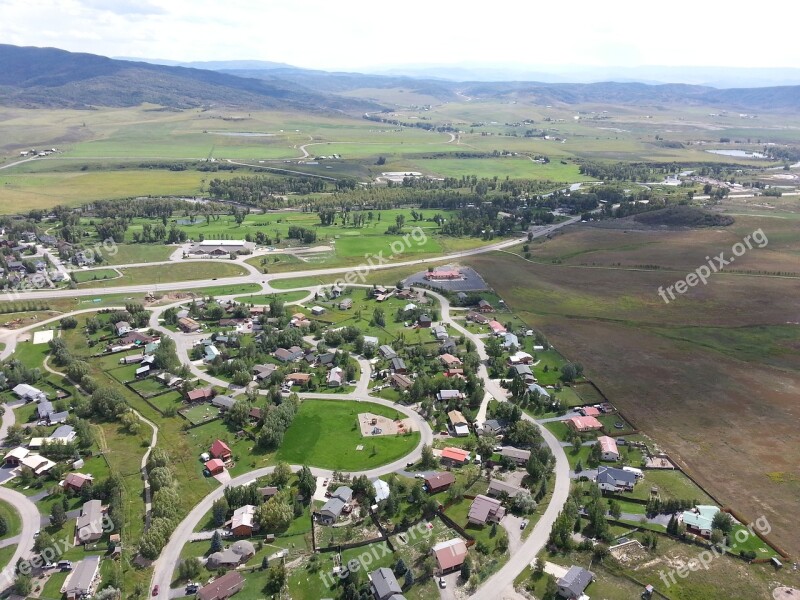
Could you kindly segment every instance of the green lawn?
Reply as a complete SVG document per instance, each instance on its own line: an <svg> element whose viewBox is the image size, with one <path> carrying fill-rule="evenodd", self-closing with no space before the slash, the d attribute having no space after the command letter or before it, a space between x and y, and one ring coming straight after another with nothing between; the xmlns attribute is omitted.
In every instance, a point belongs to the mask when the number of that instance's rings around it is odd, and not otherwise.
<svg viewBox="0 0 800 600"><path fill-rule="evenodd" d="M116 252L113 256L104 253L105 263L111 265L132 264L150 262L158 262L168 260L170 255L175 251L176 247L160 244L129 244L120 244L116 245Z"/></svg>
<svg viewBox="0 0 800 600"><path fill-rule="evenodd" d="M263 305L268 305L273 299L274 294L253 294L234 297L237 301L248 304ZM289 292L277 294L275 295L285 303L295 302L308 296L308 291L295 291L293 292ZM309 303L310 304L314 303L312 298Z"/></svg>
<svg viewBox="0 0 800 600"><path fill-rule="evenodd" d="M0 539L4 539L16 536L21 532L21 519L19 514L15 508L10 504L4 501L0 501L0 515L5 521L7 525L7 532L0 537Z"/></svg>
<svg viewBox="0 0 800 600"><path fill-rule="evenodd" d="M392 417L404 417L396 411L373 403L349 401L305 400L301 404L297 415L285 435L283 443L274 458L294 464L306 464L323 468L343 470L364 470L397 460L415 448L419 441L419 432L403 436L376 436L368 440L362 437L357 422L357 414L367 412ZM359 445L364 445L362 450L355 449Z"/></svg>
<svg viewBox="0 0 800 600"><path fill-rule="evenodd" d="M74 281L79 284L89 282L119 279L120 277L120 273L114 269L106 268L101 269L87 270L79 270L72 273L71 276Z"/></svg>
<svg viewBox="0 0 800 600"><path fill-rule="evenodd" d="M134 267L120 270L124 277L114 279L98 281L89 281L81 287L102 287L153 284L168 287L168 283L205 279L232 277L248 274L246 270L239 265L229 262L219 262L202 261L198 262L177 262L173 265L163 266ZM92 271L85 271L83 275L90 275Z"/></svg>

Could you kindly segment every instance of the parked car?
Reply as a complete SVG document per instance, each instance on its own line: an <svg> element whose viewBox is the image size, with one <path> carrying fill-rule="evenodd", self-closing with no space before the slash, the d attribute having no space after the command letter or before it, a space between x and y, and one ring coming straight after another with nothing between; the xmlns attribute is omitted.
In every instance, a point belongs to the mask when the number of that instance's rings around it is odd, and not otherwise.
<svg viewBox="0 0 800 600"><path fill-rule="evenodd" d="M158 596L159 592L159 585L155 585L152 591L152 595L154 596Z"/></svg>
<svg viewBox="0 0 800 600"><path fill-rule="evenodd" d="M447 587L447 583L445 579L441 577L440 576L439 583L439 587L443 589Z"/></svg>

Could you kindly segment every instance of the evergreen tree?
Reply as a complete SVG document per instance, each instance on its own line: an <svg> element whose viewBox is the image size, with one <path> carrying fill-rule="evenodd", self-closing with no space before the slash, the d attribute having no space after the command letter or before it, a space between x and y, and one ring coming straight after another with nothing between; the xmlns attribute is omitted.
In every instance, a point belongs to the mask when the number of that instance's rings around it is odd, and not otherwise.
<svg viewBox="0 0 800 600"><path fill-rule="evenodd" d="M215 531L211 539L210 553L220 552L223 547L222 539L219 531Z"/></svg>

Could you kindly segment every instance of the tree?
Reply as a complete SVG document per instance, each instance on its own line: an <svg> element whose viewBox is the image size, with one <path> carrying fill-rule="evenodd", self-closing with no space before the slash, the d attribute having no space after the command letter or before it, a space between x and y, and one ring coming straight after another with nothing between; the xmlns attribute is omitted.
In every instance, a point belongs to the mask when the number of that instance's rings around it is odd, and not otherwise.
<svg viewBox="0 0 800 600"><path fill-rule="evenodd" d="M32 580L30 576L25 574L18 574L13 587L16 594L23 597L27 597L31 593L32 589Z"/></svg>
<svg viewBox="0 0 800 600"><path fill-rule="evenodd" d="M210 549L210 553L220 552L223 547L222 539L220 534L217 529L212 536L211 541Z"/></svg>
<svg viewBox="0 0 800 600"><path fill-rule="evenodd" d="M460 575L461 579L465 582L469 581L471 574L471 565L469 560L465 559L461 566Z"/></svg>
<svg viewBox="0 0 800 600"><path fill-rule="evenodd" d="M0 536L3 536L7 534L8 530L8 523L5 517L1 515L0 516Z"/></svg>
<svg viewBox="0 0 800 600"><path fill-rule="evenodd" d="M712 529L719 529L723 534L728 535L731 531L733 527L733 520L730 514L721 511L717 512L712 520Z"/></svg>
<svg viewBox="0 0 800 600"><path fill-rule="evenodd" d="M262 558L261 567L261 571L266 570L269 566L269 560L267 555L266 555Z"/></svg>
<svg viewBox="0 0 800 600"><path fill-rule="evenodd" d="M51 524L59 528L67 521L67 516L63 506L61 503L56 502L52 507L51 512L51 518L50 520Z"/></svg>
<svg viewBox="0 0 800 600"><path fill-rule="evenodd" d="M120 420L125 430L129 433L133 435L137 435L141 428L141 422L137 416L133 411L128 411L123 414Z"/></svg>
<svg viewBox="0 0 800 600"><path fill-rule="evenodd" d="M373 316L372 321L375 326L381 327L385 327L386 322L385 321L385 314L383 308L375 308L373 312Z"/></svg>
<svg viewBox="0 0 800 600"><path fill-rule="evenodd" d="M437 463L436 458L431 447L426 444L424 444L421 450L421 455L420 466L424 469L430 469L435 468Z"/></svg>
<svg viewBox="0 0 800 600"><path fill-rule="evenodd" d="M282 461L277 463L271 477L272 482L276 487L281 488L287 484L292 474L291 468L288 463Z"/></svg>
<svg viewBox="0 0 800 600"><path fill-rule="evenodd" d="M229 510L229 505L226 499L224 497L215 501L212 506L212 517L215 526L219 527L223 525L226 521Z"/></svg>
<svg viewBox="0 0 800 600"><path fill-rule="evenodd" d="M402 558L399 558L396 563L394 569L394 574L401 576L405 574L408 569L404 562Z"/></svg>
<svg viewBox="0 0 800 600"><path fill-rule="evenodd" d="M285 584L286 576L284 565L282 563L278 563L269 568L266 579L266 582L264 588L264 592L268 594L276 594L280 592Z"/></svg>
<svg viewBox="0 0 800 600"><path fill-rule="evenodd" d="M285 499L283 494L279 493L270 498L267 502L256 509L255 520L265 532L274 533L279 533L285 531L291 523L294 517L293 507Z"/></svg>
<svg viewBox="0 0 800 600"><path fill-rule="evenodd" d="M316 490L316 479L311 472L310 468L304 465L298 472L298 490L301 496L308 502L310 502Z"/></svg>
<svg viewBox="0 0 800 600"><path fill-rule="evenodd" d="M555 600L558 596L558 586L556 581L554 577L550 574L546 574L547 578L543 595L543 600Z"/></svg>
<svg viewBox="0 0 800 600"><path fill-rule="evenodd" d="M189 558L180 561L178 565L179 579L190 581L197 577L200 573L200 562L195 558Z"/></svg>
<svg viewBox="0 0 800 600"><path fill-rule="evenodd" d="M619 519L622 513L620 504L615 500L609 500L609 514L616 519Z"/></svg>
<svg viewBox="0 0 800 600"><path fill-rule="evenodd" d="M531 514L536 509L537 504L528 490L523 490L516 495L511 501L512 510L520 514Z"/></svg>

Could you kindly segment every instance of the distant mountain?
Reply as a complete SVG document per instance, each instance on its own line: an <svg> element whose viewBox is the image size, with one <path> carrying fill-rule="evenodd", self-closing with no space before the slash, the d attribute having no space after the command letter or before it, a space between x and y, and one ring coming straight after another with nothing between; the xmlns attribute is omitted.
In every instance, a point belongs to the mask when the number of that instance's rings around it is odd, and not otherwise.
<svg viewBox="0 0 800 600"><path fill-rule="evenodd" d="M262 70L285 69L292 69L297 68L286 63L256 60L203 61L198 61L184 62L165 59L157 59L130 57L111 57L117 60L122 60L147 63L168 66L178 66L201 69L220 71L233 70Z"/></svg>
<svg viewBox="0 0 800 600"><path fill-rule="evenodd" d="M187 108L213 105L229 107L293 108L303 110L342 110L356 112L377 108L374 103L324 94L288 81L243 78L216 71L118 60L91 54L67 52L59 49L0 45L0 103L8 105L47 107L130 106L148 103L179 108Z"/></svg>

